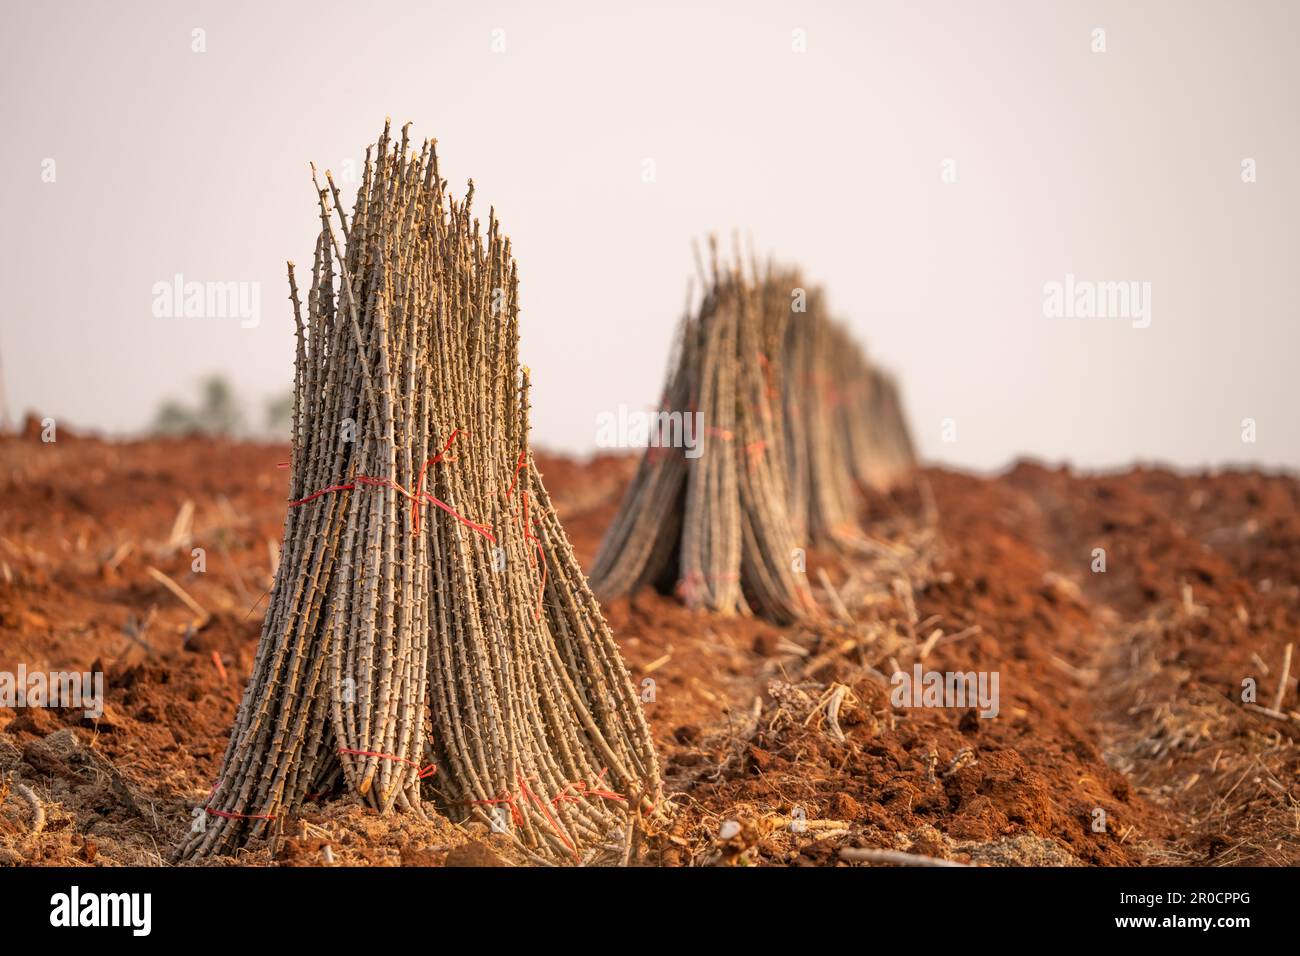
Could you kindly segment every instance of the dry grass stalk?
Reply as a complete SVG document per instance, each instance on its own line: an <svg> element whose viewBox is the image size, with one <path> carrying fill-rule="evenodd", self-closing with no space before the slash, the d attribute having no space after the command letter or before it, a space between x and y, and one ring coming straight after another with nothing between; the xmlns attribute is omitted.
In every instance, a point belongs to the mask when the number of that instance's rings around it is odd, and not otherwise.
<svg viewBox="0 0 1300 956"><path fill-rule="evenodd" d="M200 629L206 625L211 618L210 613L173 579L156 568L150 566L145 569L149 575L161 584L188 608L195 616L192 624L195 629Z"/></svg>
<svg viewBox="0 0 1300 956"><path fill-rule="evenodd" d="M34 837L38 835L44 830L46 823L46 814L42 802L35 792L29 785L12 779L12 774L0 781L0 803L6 798L11 790L26 803L32 814L30 836Z"/></svg>
<svg viewBox="0 0 1300 956"><path fill-rule="evenodd" d="M1276 712L1281 711L1283 702L1287 691L1293 652L1293 642L1288 642L1284 649L1282 666L1271 709Z"/></svg>

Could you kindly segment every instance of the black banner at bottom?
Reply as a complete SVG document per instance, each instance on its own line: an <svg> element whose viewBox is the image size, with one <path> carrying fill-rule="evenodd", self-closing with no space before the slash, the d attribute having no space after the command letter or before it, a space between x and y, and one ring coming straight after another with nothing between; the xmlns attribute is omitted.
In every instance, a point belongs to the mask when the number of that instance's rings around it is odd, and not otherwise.
<svg viewBox="0 0 1300 956"><path fill-rule="evenodd" d="M1047 932L1055 939L1125 938L1186 941L1191 934L1229 945L1258 930L1275 933L1295 925L1295 869L1040 869L844 867L829 869L450 869L246 868L218 866L146 869L106 868L0 870L0 921L7 943L38 936L82 945L100 939L130 948L137 943L247 940L331 944L351 939L428 939L434 946L469 927L490 930L494 944L584 938L593 944L620 938L665 944L689 925L692 939L706 937L711 928L732 941L786 928L803 936L820 926L831 932L925 938L978 931Z"/></svg>

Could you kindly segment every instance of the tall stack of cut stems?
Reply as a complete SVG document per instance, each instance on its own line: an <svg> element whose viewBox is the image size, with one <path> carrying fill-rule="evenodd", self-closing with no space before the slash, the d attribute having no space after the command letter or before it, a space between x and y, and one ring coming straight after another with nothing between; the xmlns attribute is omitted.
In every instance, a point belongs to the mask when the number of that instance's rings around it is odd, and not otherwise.
<svg viewBox="0 0 1300 956"><path fill-rule="evenodd" d="M720 267L714 244L700 303L686 312L671 359L660 417L698 414L704 441L702 451L652 440L604 540L592 571L592 585L603 599L629 594L644 586L675 590L688 606L726 613L754 613L780 623L819 615L804 576L803 551L806 547L847 545L860 536L859 507L864 487L888 487L913 469L914 456L896 387L886 374L873 367L845 328L829 318L821 289L807 290L797 270L741 264Z"/></svg>
<svg viewBox="0 0 1300 956"><path fill-rule="evenodd" d="M528 446L529 378L518 362L518 271L493 212L484 225L471 212L473 184L463 202L449 196L431 140L414 150L405 127L394 143L388 125L368 156L351 218L344 215L333 179L317 185L321 226L304 311L291 263L289 277L297 334L291 487L280 562L255 662L219 775L198 826L178 852L183 859L230 851L274 830L299 805L327 794L352 794L380 813L398 809L422 815L430 803L457 819L475 816L508 833L534 862L590 862L625 859L638 818L658 803L659 770L641 705L598 606L564 535Z"/></svg>

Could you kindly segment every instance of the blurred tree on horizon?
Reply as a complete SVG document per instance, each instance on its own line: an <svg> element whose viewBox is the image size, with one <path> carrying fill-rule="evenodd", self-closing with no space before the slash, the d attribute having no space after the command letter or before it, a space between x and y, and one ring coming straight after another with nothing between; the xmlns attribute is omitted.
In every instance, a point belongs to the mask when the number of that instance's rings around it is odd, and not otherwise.
<svg viewBox="0 0 1300 956"><path fill-rule="evenodd" d="M266 426L268 430L278 436L288 436L292 427L293 407L293 392L285 392L283 395L269 399L266 403Z"/></svg>
<svg viewBox="0 0 1300 956"><path fill-rule="evenodd" d="M171 398L164 401L156 414L152 431L157 434L174 436L194 434L213 436L233 436L242 431L244 424L243 411L228 380L220 374L212 374L200 382L200 403L196 406L189 406Z"/></svg>

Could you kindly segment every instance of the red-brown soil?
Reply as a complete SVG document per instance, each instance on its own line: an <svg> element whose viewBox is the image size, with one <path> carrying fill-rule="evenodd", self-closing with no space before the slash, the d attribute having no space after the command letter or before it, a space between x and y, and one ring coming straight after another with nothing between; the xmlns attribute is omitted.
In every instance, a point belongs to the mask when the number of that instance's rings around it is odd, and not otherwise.
<svg viewBox="0 0 1300 956"><path fill-rule="evenodd" d="M654 701L647 703L674 812L642 841L640 862L669 865L827 865L846 847L888 848L985 865L1300 864L1300 718L1268 715L1241 703L1242 681L1253 677L1261 705L1271 707L1285 646L1300 636L1300 480L1243 471L1189 476L1152 468L1096 477L1021 463L997 478L927 468L917 488L864 501L874 550L857 555L808 554L813 588L829 603L823 573L852 617L792 628L687 612L669 596L647 593L606 607L635 681L654 680ZM118 864L164 863L211 787L258 637L285 507L282 447L203 440L113 443L61 433L48 445L35 434L0 439L0 671L104 670L108 706L99 721L70 710L0 709L0 864ZM514 861L508 845L480 824L379 817L343 799L309 806L236 861L245 864L472 865ZM589 563L636 462L624 456L583 462L547 457L540 464L579 557ZM1000 713L990 720L964 709L892 707L887 676L923 655L926 670L999 672ZM32 788L47 820L38 836L18 783ZM1298 655L1281 710L1300 710ZM178 584L205 612L189 609L150 567ZM839 699L840 740L826 711L831 698ZM1094 547L1106 549L1106 573L1092 572ZM195 547L206 552L206 572L191 571ZM175 524L188 500L193 519Z"/></svg>

